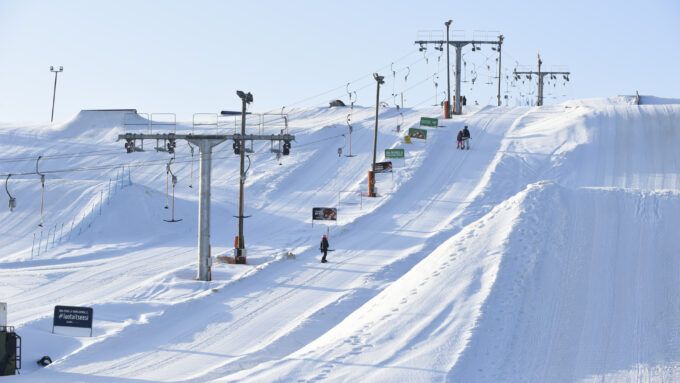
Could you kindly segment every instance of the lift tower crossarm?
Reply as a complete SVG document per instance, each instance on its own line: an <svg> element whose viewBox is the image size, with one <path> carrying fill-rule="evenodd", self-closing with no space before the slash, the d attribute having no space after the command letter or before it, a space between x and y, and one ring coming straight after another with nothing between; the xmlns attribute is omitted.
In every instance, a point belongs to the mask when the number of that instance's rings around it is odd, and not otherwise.
<svg viewBox="0 0 680 383"><path fill-rule="evenodd" d="M457 40L453 41L441 40L418 40L413 43L419 45L422 47L426 44L434 44L442 46L446 44L456 47L456 66L455 75L456 83L455 87L454 114L458 115L462 114L462 111L460 103L460 77L461 55L462 48L467 45L481 45L486 44L495 45L498 47L499 57L499 65L500 63L500 56L501 52L500 49L503 42L503 36L500 34L498 41L488 40ZM500 104L500 86L497 96ZM500 84L500 68L499 70L498 80Z"/></svg>
<svg viewBox="0 0 680 383"><path fill-rule="evenodd" d="M543 106L543 89L544 87L543 78L548 75L562 75L569 76L571 72L545 72L537 71L539 72L529 71L525 71L521 72L513 71L513 76L525 75L534 76L534 75L538 77L538 93L537 106Z"/></svg>
<svg viewBox="0 0 680 383"><path fill-rule="evenodd" d="M177 134L171 133L157 134L128 133L119 135L117 141L122 139L127 141L129 145L134 145L135 140L154 139L174 140L183 139L198 147L200 155L200 172L201 176L199 188L199 211L198 234L198 267L197 280L210 281L210 228L211 174L212 148L227 140L237 140L241 143L250 140L281 141L291 142L295 140L295 136L290 134L268 135L256 135L234 134L227 135L215 134L200 135L194 134ZM134 151L134 146L130 146L129 152Z"/></svg>
<svg viewBox="0 0 680 383"><path fill-rule="evenodd" d="M570 72L557 72L553 71L547 72L541 71L542 61L538 53L538 72L528 71L530 72L521 72L513 71L513 75L516 77L520 75L536 75L538 78L538 93L537 106L543 106L543 78L547 75L564 75L566 80L569 81L568 77L570 74Z"/></svg>
<svg viewBox="0 0 680 383"><path fill-rule="evenodd" d="M145 139L164 139L168 140L173 139L182 139L186 140L205 139L232 140L239 140L248 141L253 140L276 141L295 141L295 136L290 134L268 135L246 135L236 134L222 135L218 134L210 135L182 134L174 134L172 133L160 134L127 133L119 135L117 141L132 139L130 140Z"/></svg>

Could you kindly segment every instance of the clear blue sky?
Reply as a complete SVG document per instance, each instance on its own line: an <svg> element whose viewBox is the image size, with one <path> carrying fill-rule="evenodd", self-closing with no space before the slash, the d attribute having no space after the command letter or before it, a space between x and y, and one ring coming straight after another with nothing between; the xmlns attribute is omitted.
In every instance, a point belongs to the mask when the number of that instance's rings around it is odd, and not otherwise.
<svg viewBox="0 0 680 383"><path fill-rule="evenodd" d="M680 50L680 2L672 0L628 1L365 1L150 1L0 0L0 122L27 121L49 121L54 76L49 70L50 65L65 67L58 80L55 121L63 121L85 108L135 108L143 112L173 112L186 121L196 112L216 112L223 109L238 109L237 88L254 93L253 111L279 109L285 105L307 106L322 105L337 97L346 101L345 84L352 81L351 88L360 90L357 104L374 105L375 88L371 73L377 70L388 79L380 94L392 106L392 75L389 63L406 56L393 67L399 71L394 88L398 94L404 86L405 65L413 63L406 87L421 84L407 91L405 105L432 105L435 101L435 87L427 77L437 66L437 57L431 48L428 68L414 43L420 30L444 30L444 20L453 19L453 30L463 30L471 38L474 30L497 30L505 36L502 64L509 72L519 63L535 70L536 55L539 50L547 69L560 64L572 72L571 81L564 91L555 86L552 95L576 98L599 97L635 93L680 98ZM473 67L479 75L475 86L465 83L462 91L483 104L495 102L495 85L486 85L490 74L485 65L495 66L495 56L488 46L476 54L465 48L468 77ZM441 57L438 100L442 100L446 82L445 56Z"/></svg>

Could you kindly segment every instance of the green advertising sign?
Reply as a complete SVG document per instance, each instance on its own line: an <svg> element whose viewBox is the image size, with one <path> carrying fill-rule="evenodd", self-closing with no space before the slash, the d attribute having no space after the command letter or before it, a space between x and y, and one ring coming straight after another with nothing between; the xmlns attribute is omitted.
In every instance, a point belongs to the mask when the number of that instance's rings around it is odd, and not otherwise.
<svg viewBox="0 0 680 383"><path fill-rule="evenodd" d="M438 125L438 119L434 118L421 117L420 124L420 126L437 127Z"/></svg>
<svg viewBox="0 0 680 383"><path fill-rule="evenodd" d="M424 139L426 139L427 135L427 130L423 129L414 128L410 128L409 131L409 136L413 138Z"/></svg>
<svg viewBox="0 0 680 383"><path fill-rule="evenodd" d="M404 158L405 154L404 149L385 149L385 158Z"/></svg>

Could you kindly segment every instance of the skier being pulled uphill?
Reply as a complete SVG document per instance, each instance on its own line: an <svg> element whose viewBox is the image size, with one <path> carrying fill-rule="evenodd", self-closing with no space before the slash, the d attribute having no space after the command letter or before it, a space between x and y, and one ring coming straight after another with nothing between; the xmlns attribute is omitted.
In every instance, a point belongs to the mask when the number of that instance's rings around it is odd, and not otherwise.
<svg viewBox="0 0 680 383"><path fill-rule="evenodd" d="M457 135L457 149L462 149L462 145L463 135L462 131L459 131Z"/></svg>
<svg viewBox="0 0 680 383"><path fill-rule="evenodd" d="M462 133L462 145L461 149L465 148L465 149L469 150L470 146L469 141L471 139L469 129L468 131L468 126L466 125L463 130Z"/></svg>
<svg viewBox="0 0 680 383"><path fill-rule="evenodd" d="M329 246L329 243L326 235L323 235L320 245L320 250L323 254L321 261L322 263L326 263L327 262L326 258Z"/></svg>

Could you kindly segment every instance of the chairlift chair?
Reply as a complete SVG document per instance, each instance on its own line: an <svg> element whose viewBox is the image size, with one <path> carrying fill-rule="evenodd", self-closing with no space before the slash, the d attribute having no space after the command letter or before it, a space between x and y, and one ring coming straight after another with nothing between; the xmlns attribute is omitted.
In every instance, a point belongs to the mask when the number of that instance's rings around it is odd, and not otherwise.
<svg viewBox="0 0 680 383"><path fill-rule="evenodd" d="M36 171L34 172L40 176L41 182L41 205L40 218L40 222L37 226L43 227L43 213L44 201L45 179L45 174L39 172L39 162L42 157L43 156L38 156L36 163Z"/></svg>
<svg viewBox="0 0 680 383"><path fill-rule="evenodd" d="M172 162L173 162L175 158L173 157L168 163L166 168L168 173L171 177L172 183L172 206L171 219L169 220L163 220L166 222L178 222L183 220L181 219L176 220L174 216L174 210L175 191L175 187L177 183L177 179L176 175L172 172L170 166ZM167 209L167 204L166 207Z"/></svg>
<svg viewBox="0 0 680 383"><path fill-rule="evenodd" d="M191 166L190 175L190 183L189 187L192 188L193 178L194 159L194 148L192 144L187 141L188 146L189 145L191 153L191 163L190 168Z"/></svg>
<svg viewBox="0 0 680 383"><path fill-rule="evenodd" d="M351 150L352 146L352 137L353 127L351 123L351 114L348 114L346 119L348 127L349 139L349 154L346 154L345 157L353 157L357 155L353 155Z"/></svg>
<svg viewBox="0 0 680 383"><path fill-rule="evenodd" d="M168 150L166 144L167 146L167 140L165 139L162 140L164 141L162 147L160 144L160 139L157 138L156 141L156 146L153 148L157 151L167 152Z"/></svg>
<svg viewBox="0 0 680 383"><path fill-rule="evenodd" d="M254 140L250 140L250 142L251 144L249 148L246 144L244 147L245 154L246 153L253 153L254 151L253 146Z"/></svg>
<svg viewBox="0 0 680 383"><path fill-rule="evenodd" d="M8 206L11 212L13 212L14 208L16 208L16 198L11 195L8 189L8 181L12 175L12 173L8 174L6 179L5 186L6 192L9 198Z"/></svg>
<svg viewBox="0 0 680 383"><path fill-rule="evenodd" d="M337 150L338 154L338 157L341 157L342 155L343 148L345 147L347 142L347 138L346 138L345 134L342 134L343 140L344 138L343 146L338 148Z"/></svg>
<svg viewBox="0 0 680 383"><path fill-rule="evenodd" d="M169 208L168 204L169 200L169 177L171 173L170 167L175 158L176 157L172 156L166 166L166 204L163 208L167 209Z"/></svg>

